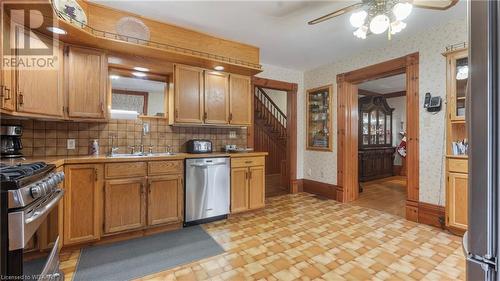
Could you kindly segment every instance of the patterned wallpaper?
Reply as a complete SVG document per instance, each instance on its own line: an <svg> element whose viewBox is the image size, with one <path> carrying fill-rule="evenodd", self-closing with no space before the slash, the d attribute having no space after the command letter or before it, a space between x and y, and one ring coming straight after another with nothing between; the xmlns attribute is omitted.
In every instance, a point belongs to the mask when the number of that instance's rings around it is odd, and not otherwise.
<svg viewBox="0 0 500 281"><path fill-rule="evenodd" d="M458 20L454 20L450 22L416 34L412 37L398 38L397 36L393 38L389 47L377 50L369 50L347 59L320 67L304 73L305 89L316 87L329 84L334 84L334 93L336 92L336 76L339 74L416 52L420 53L420 82L419 86L420 94L420 104L422 104L426 92L445 98L446 94L446 68L445 59L442 55L447 45L467 41L467 35L466 18ZM420 107L420 201L433 204L444 205L445 200L444 167L445 108L437 114L428 113ZM304 154L304 174L305 178L333 184L337 184L337 152L330 153L307 151ZM336 108L337 98L334 94L334 131L337 131ZM304 125L303 112L299 112L299 124ZM299 141L305 138L303 129L299 129ZM304 109L303 99L299 99L298 108ZM336 136L334 138L334 149L337 144Z"/></svg>

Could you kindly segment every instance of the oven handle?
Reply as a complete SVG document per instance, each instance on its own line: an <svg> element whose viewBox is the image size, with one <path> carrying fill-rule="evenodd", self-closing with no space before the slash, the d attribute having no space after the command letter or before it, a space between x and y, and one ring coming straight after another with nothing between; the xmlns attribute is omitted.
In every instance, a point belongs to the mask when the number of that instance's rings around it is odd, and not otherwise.
<svg viewBox="0 0 500 281"><path fill-rule="evenodd" d="M60 189L59 191L58 189L58 193L55 198L53 198L51 202L40 208L34 211L33 215L25 220L25 224L27 225L35 221L39 218L42 217L53 209L54 206L60 201L64 194L64 190Z"/></svg>

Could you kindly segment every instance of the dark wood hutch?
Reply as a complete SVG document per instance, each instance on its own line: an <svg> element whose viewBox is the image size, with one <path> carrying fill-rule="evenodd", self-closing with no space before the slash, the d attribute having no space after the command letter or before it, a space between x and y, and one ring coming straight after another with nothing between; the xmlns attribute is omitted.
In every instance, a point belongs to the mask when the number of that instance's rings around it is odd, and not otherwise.
<svg viewBox="0 0 500 281"><path fill-rule="evenodd" d="M392 113L394 109L389 107L386 100L383 96L366 96L359 98L359 147L358 152L359 174L359 181L362 182L392 176L393 174L393 163L395 155L395 147L392 146Z"/></svg>

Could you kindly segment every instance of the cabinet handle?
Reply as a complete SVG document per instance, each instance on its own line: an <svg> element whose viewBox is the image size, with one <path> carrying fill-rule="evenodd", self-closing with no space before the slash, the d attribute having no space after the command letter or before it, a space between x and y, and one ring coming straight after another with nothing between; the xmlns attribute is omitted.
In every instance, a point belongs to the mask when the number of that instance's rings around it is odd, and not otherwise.
<svg viewBox="0 0 500 281"><path fill-rule="evenodd" d="M205 112L203 118L205 120L206 120L208 116L207 112Z"/></svg>
<svg viewBox="0 0 500 281"><path fill-rule="evenodd" d="M4 92L7 94L5 98L5 100L10 100L11 98L11 90L8 88L6 86Z"/></svg>
<svg viewBox="0 0 500 281"><path fill-rule="evenodd" d="M19 92L19 105L23 105L24 103L24 98L22 92Z"/></svg>
<svg viewBox="0 0 500 281"><path fill-rule="evenodd" d="M175 109L175 117L177 120L178 116L178 109Z"/></svg>
<svg viewBox="0 0 500 281"><path fill-rule="evenodd" d="M233 116L231 112L229 115L229 121L232 121Z"/></svg>
<svg viewBox="0 0 500 281"><path fill-rule="evenodd" d="M98 181L98 172L96 168L94 168L94 172L95 176L94 174L95 178L95 181Z"/></svg>
<svg viewBox="0 0 500 281"><path fill-rule="evenodd" d="M7 88L3 85L0 85L0 97L4 98L2 97L4 97L4 91L5 93L4 89Z"/></svg>
<svg viewBox="0 0 500 281"><path fill-rule="evenodd" d="M104 113L104 103L102 102L100 102L100 108L102 113Z"/></svg>
<svg viewBox="0 0 500 281"><path fill-rule="evenodd" d="M249 171L249 179L253 178L252 177L252 171Z"/></svg>
<svg viewBox="0 0 500 281"><path fill-rule="evenodd" d="M246 164L250 164L254 162L252 161L245 161Z"/></svg>

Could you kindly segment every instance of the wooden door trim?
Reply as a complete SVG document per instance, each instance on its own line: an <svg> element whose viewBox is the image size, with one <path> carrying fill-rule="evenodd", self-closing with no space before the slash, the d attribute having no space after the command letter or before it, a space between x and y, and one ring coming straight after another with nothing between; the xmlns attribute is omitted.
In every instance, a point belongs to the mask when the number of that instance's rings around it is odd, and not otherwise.
<svg viewBox="0 0 500 281"><path fill-rule="evenodd" d="M357 144L358 132L348 133L354 124L358 122L356 115L351 113L357 112L357 96L349 91L350 87L363 82L399 74L406 73L406 82L407 134L407 185L406 218L413 221L418 221L419 183L419 53L413 53L408 55L352 71L337 75L338 96L337 111L338 140L337 151L338 157L337 200L341 202L348 202L356 200L358 196L357 173L350 173L346 171L357 171L358 163L357 154L349 153Z"/></svg>
<svg viewBox="0 0 500 281"><path fill-rule="evenodd" d="M257 87L268 88L287 92L287 167L289 186L289 193L295 193L299 192L299 183L297 180L297 94L298 86L296 83L292 83L270 79L257 77L252 77L252 83L251 87L252 91L252 125L248 127L247 138L247 147L254 147L253 137L254 139L254 98L255 88Z"/></svg>

